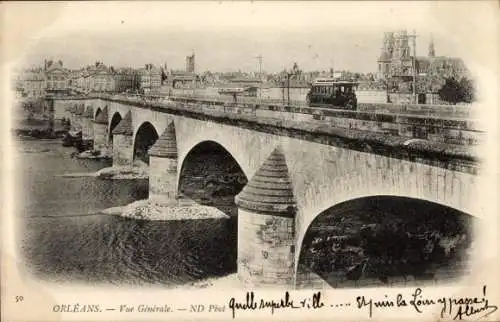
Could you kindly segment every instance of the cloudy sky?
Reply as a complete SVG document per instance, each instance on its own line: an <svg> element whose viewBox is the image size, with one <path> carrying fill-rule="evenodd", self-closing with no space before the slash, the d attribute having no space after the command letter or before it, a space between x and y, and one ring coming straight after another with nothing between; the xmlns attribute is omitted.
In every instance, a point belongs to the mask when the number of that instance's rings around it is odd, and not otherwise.
<svg viewBox="0 0 500 322"><path fill-rule="evenodd" d="M384 32L400 29L417 30L417 55L426 55L431 34L434 39L437 54L465 58L478 52L474 47L488 17L489 7L478 5L472 10L470 3L406 2L284 2L152 2L142 3L132 2L55 3L12 4L7 16L9 22L24 21L12 39L21 45L10 53L23 65L39 64L45 58L62 59L67 67L76 68L100 60L109 65L140 67L147 63L165 64L174 69L185 67L185 56L195 51L198 71L210 70L227 71L233 70L258 71L257 55L263 55L263 70L273 72L291 67L296 61L303 70L335 68L361 72L375 71ZM19 19L19 11L25 14Z"/></svg>

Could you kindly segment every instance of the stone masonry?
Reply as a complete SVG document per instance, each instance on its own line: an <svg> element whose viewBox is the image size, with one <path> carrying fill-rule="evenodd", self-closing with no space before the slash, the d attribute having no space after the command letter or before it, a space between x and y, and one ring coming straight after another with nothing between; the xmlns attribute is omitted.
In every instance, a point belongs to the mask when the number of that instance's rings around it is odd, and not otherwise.
<svg viewBox="0 0 500 322"><path fill-rule="evenodd" d="M99 112L95 118L93 130L94 138L94 149L99 150L106 149L107 141L107 137L108 115L108 108L106 107Z"/></svg>
<svg viewBox="0 0 500 322"><path fill-rule="evenodd" d="M129 111L112 132L113 138L113 166L119 166L132 165L133 161L133 138L132 121L131 114Z"/></svg>
<svg viewBox="0 0 500 322"><path fill-rule="evenodd" d="M254 285L277 285L288 286L293 285L294 278L295 236L295 221L296 207L285 158L281 147L277 147L271 154L237 197L236 202L238 206L238 261L237 265L238 275L242 282Z"/></svg>
<svg viewBox="0 0 500 322"><path fill-rule="evenodd" d="M75 114L74 121L75 119L74 126L75 130L80 131L82 131L83 123L83 115L85 111L85 108L83 103L81 103L77 105L74 111L74 116Z"/></svg>
<svg viewBox="0 0 500 322"><path fill-rule="evenodd" d="M87 106L87 107L85 111L82 116L83 117L82 122L82 139L84 143L91 143L93 140L93 126L92 122L93 114L93 109L91 106Z"/></svg>
<svg viewBox="0 0 500 322"><path fill-rule="evenodd" d="M160 136L156 142L149 151L150 172L149 181L149 199L154 199L157 201L166 201L174 199L177 195L177 167L178 161L176 135L174 122L170 122L165 131Z"/></svg>

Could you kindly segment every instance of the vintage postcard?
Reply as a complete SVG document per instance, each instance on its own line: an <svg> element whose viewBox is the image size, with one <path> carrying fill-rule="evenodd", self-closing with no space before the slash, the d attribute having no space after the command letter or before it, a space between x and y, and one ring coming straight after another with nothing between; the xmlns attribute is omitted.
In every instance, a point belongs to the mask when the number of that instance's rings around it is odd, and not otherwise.
<svg viewBox="0 0 500 322"><path fill-rule="evenodd" d="M263 1L41 2L4 2L1 6L2 191L1 312L3 321L328 321L403 321L500 320L498 188L498 117L499 5L497 1L424 2L390 1Z"/></svg>

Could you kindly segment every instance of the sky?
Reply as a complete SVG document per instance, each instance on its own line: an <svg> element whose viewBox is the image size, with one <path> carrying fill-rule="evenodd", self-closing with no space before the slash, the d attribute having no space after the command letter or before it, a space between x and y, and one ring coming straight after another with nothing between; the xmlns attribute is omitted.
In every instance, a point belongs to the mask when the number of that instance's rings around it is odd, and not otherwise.
<svg viewBox="0 0 500 322"><path fill-rule="evenodd" d="M256 56L263 55L262 66L265 72L275 72L291 67L296 61L303 70L326 70L331 68L356 72L376 72L376 61L381 51L383 32L404 29L417 32L417 55L427 55L429 40L433 36L437 55L466 58L470 54L471 46L477 40L478 28L484 28L466 4L453 5L434 2L377 2L373 1L339 2L228 2L149 2L143 3L131 2L33 3L12 5L10 21L15 21L15 14L29 8L32 29L24 32L23 44L15 56L22 66L40 65L46 59L63 60L65 67L78 68L98 61L117 67L129 66L137 68L147 63L162 65L166 63L169 69L185 69L185 55L196 52L196 71L259 71L259 64ZM488 8L479 9L475 11L487 14Z"/></svg>

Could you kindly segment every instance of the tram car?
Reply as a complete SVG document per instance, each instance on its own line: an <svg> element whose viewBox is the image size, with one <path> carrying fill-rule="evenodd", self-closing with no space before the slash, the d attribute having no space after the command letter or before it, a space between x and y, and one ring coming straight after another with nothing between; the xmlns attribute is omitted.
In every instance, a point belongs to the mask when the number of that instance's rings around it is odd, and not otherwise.
<svg viewBox="0 0 500 322"><path fill-rule="evenodd" d="M306 98L308 106L313 107L333 108L342 109L356 110L357 106L356 89L359 83L351 81L344 81L325 78L326 79L317 79L312 83L310 91L308 93Z"/></svg>

